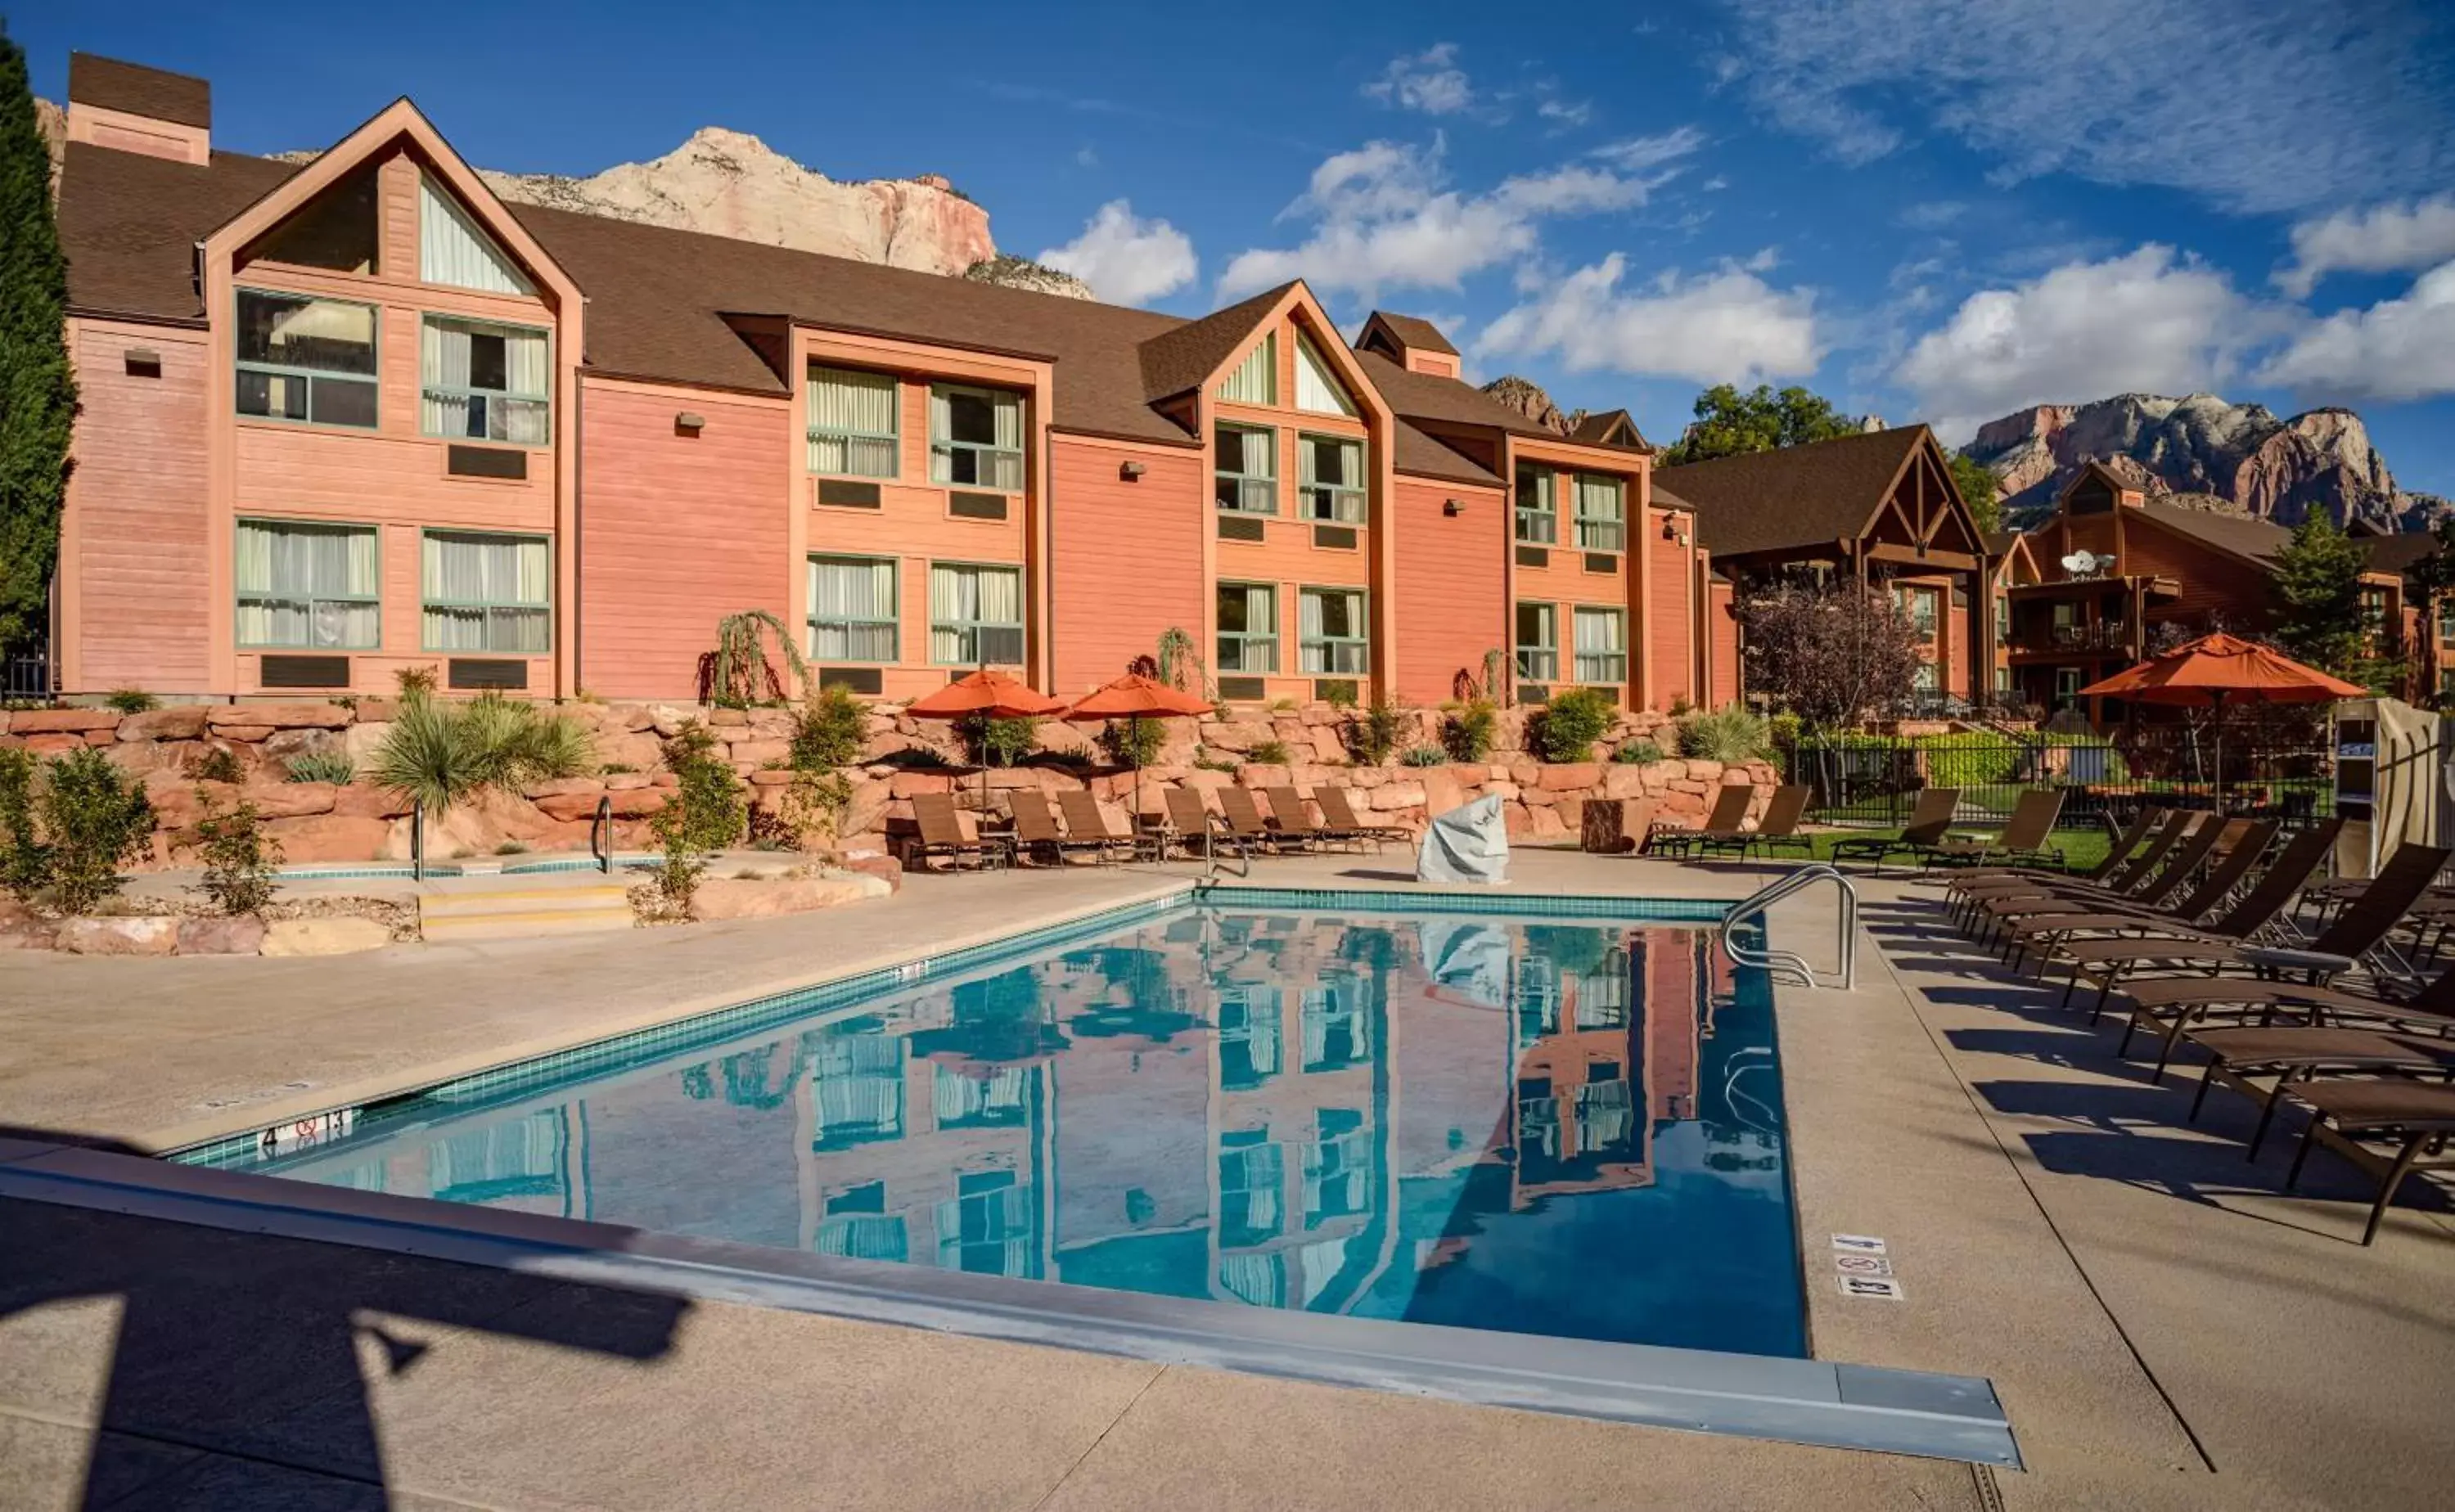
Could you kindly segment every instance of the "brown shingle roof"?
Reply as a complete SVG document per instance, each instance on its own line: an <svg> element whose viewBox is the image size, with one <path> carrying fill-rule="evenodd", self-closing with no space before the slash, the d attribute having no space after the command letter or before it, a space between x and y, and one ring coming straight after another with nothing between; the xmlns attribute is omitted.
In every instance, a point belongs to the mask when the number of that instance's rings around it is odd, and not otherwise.
<svg viewBox="0 0 2455 1512"><path fill-rule="evenodd" d="M2401 575L2408 573L2417 565L2438 554L2438 542L2434 534L2426 532L2408 532L2368 538L2364 541L2371 570Z"/></svg>
<svg viewBox="0 0 2455 1512"><path fill-rule="evenodd" d="M2232 554L2261 561L2270 560L2290 541L2291 532L2263 518L2226 514L2173 503L2161 497L2150 497L2137 508L2143 516L2184 535Z"/></svg>
<svg viewBox="0 0 2455 1512"><path fill-rule="evenodd" d="M1498 475L1401 417L1396 420L1392 459L1398 473L1490 487L1502 484Z"/></svg>
<svg viewBox="0 0 2455 1512"><path fill-rule="evenodd" d="M1556 442L1564 438L1457 379L1409 372L1377 352L1360 352L1355 355L1368 377L1398 414L1413 419L1483 427Z"/></svg>
<svg viewBox="0 0 2455 1512"><path fill-rule="evenodd" d="M1142 342L1140 352L1143 390L1146 399L1153 402L1193 391L1246 347L1265 314L1293 287L1292 283L1282 285L1204 317L1176 326Z"/></svg>
<svg viewBox="0 0 2455 1512"><path fill-rule="evenodd" d="M1657 494L1665 489L1695 505L1703 542L1716 557L1831 544L1858 534L1915 450L1928 438L1927 428L1917 425L1660 470L1654 474Z"/></svg>
<svg viewBox="0 0 2455 1512"><path fill-rule="evenodd" d="M70 102L201 129L211 129L211 86L207 80L74 50L70 55L69 94Z"/></svg>
<svg viewBox="0 0 2455 1512"><path fill-rule="evenodd" d="M67 255L71 309L87 312L135 315L193 322L204 316L193 278L193 244L297 171L296 165L214 151L208 167L73 142L67 145L57 210L60 239Z"/></svg>
<svg viewBox="0 0 2455 1512"><path fill-rule="evenodd" d="M1617 409L1585 416L1571 433L1570 439L1584 444L1650 452L1654 450L1644 438L1626 409ZM1629 441L1612 439L1616 433L1634 438Z"/></svg>
<svg viewBox="0 0 2455 1512"><path fill-rule="evenodd" d="M1432 323L1422 318L1376 310L1367 320L1378 320L1407 348L1457 356L1457 351Z"/></svg>

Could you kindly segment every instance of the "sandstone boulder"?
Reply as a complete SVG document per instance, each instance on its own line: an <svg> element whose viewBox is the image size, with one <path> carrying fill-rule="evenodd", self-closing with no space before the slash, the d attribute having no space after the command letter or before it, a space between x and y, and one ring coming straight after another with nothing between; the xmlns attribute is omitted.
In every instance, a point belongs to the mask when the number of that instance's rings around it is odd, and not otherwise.
<svg viewBox="0 0 2455 1512"><path fill-rule="evenodd" d="M172 955L178 939L180 919L171 916L70 917L59 924L54 947L64 952L86 955L152 957Z"/></svg>
<svg viewBox="0 0 2455 1512"><path fill-rule="evenodd" d="M265 730L307 728L339 729L354 723L353 711L341 705L328 702L298 702L294 703L257 703L213 706L208 711L208 727L219 733L230 728L257 728Z"/></svg>
<svg viewBox="0 0 2455 1512"><path fill-rule="evenodd" d="M742 878L712 878L701 883L693 902L694 916L702 920L764 917L813 911L891 895L893 888L884 878L862 871L837 876L771 879Z"/></svg>
<svg viewBox="0 0 2455 1512"><path fill-rule="evenodd" d="M266 920L253 915L228 917L181 918L177 928L175 953L181 955L254 955L259 951L267 930Z"/></svg>
<svg viewBox="0 0 2455 1512"><path fill-rule="evenodd" d="M127 716L119 722L115 736L119 741L196 739L204 734L209 711L207 705L195 704L158 709Z"/></svg>
<svg viewBox="0 0 2455 1512"><path fill-rule="evenodd" d="M330 813L272 820L265 825L265 833L282 843L285 863L294 865L372 860L385 857L393 826L383 818Z"/></svg>
<svg viewBox="0 0 2455 1512"><path fill-rule="evenodd" d="M7 734L15 735L71 734L80 736L92 731L112 732L117 729L123 716L110 709L63 708L55 709L18 710L5 715Z"/></svg>
<svg viewBox="0 0 2455 1512"><path fill-rule="evenodd" d="M341 955L379 949L393 942L390 928L376 920L354 917L331 917L276 920L268 925L258 949L264 957L313 957Z"/></svg>

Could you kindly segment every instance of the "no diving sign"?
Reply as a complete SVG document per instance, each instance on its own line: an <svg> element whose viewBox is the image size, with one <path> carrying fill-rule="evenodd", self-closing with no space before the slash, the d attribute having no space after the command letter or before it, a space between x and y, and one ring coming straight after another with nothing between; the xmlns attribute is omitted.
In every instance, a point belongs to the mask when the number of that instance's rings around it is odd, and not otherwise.
<svg viewBox="0 0 2455 1512"><path fill-rule="evenodd" d="M1881 1237L1837 1233L1831 1236L1834 1265L1839 1291L1845 1296L1898 1300L1905 1299L1903 1289L1894 1274L1885 1240Z"/></svg>

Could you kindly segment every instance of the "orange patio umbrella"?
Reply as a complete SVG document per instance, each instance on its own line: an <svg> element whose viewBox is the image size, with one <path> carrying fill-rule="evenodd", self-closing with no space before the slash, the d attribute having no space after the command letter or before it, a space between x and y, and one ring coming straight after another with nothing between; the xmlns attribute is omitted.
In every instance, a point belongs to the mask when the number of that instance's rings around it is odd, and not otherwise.
<svg viewBox="0 0 2455 1512"><path fill-rule="evenodd" d="M984 668L954 680L945 687L913 701L904 711L913 717L954 720L977 716L1003 718L1037 716L1056 713L1064 707L1063 700L1042 694L1009 674ZM982 803L986 806L988 790L985 762L982 768Z"/></svg>
<svg viewBox="0 0 2455 1512"><path fill-rule="evenodd" d="M1212 702L1139 673L1129 673L1085 696L1063 715L1069 722L1135 718L1197 717L1214 712ZM1138 823L1140 818L1140 763L1135 761L1134 813Z"/></svg>
<svg viewBox="0 0 2455 1512"><path fill-rule="evenodd" d="M2215 788L2218 809L2222 812L2222 710L2228 700L2297 704L2329 702L2342 698L2367 696L2367 691L2263 646L2218 632L2079 690L2082 696L2117 696L2146 703L2209 708L2215 711L2217 765Z"/></svg>

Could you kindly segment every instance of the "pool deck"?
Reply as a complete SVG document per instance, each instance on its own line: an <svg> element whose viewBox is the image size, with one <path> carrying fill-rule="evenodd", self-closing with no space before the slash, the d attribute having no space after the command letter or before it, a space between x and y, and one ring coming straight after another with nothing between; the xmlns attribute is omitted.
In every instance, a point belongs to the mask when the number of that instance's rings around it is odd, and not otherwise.
<svg viewBox="0 0 2455 1512"><path fill-rule="evenodd" d="M2354 1180L2320 1157L2305 1197L2279 1195L2286 1143L2244 1164L2245 1103L2218 1095L2202 1132L2184 1130L2185 1079L2151 1090L2113 1041L1935 928L1932 889L1869 879L1856 991L1778 989L1777 1007L1816 1356L1992 1379L2027 1460L2023 1472L1686 1434L970 1339L719 1302L678 1300L436 1260L0 1200L0 1508L110 1505L1144 1507L1749 1506L2424 1506L2455 1482L2455 1221L2400 1207L2373 1249L2361 1249ZM1183 866L914 879L895 899L825 914L620 936L412 948L332 960L126 960L0 955L0 1125L161 1150L761 995L1181 890L1194 875ZM1740 897L1765 873L1529 851L1516 856L1514 893ZM1411 890L1396 851L1384 857L1299 857L1258 864L1256 884ZM1882 1235L1907 1296L1898 1302L1839 1297L1824 1246L1833 1232ZM1833 952L1834 903L1818 889L1775 911L1775 940L1823 965Z"/></svg>

